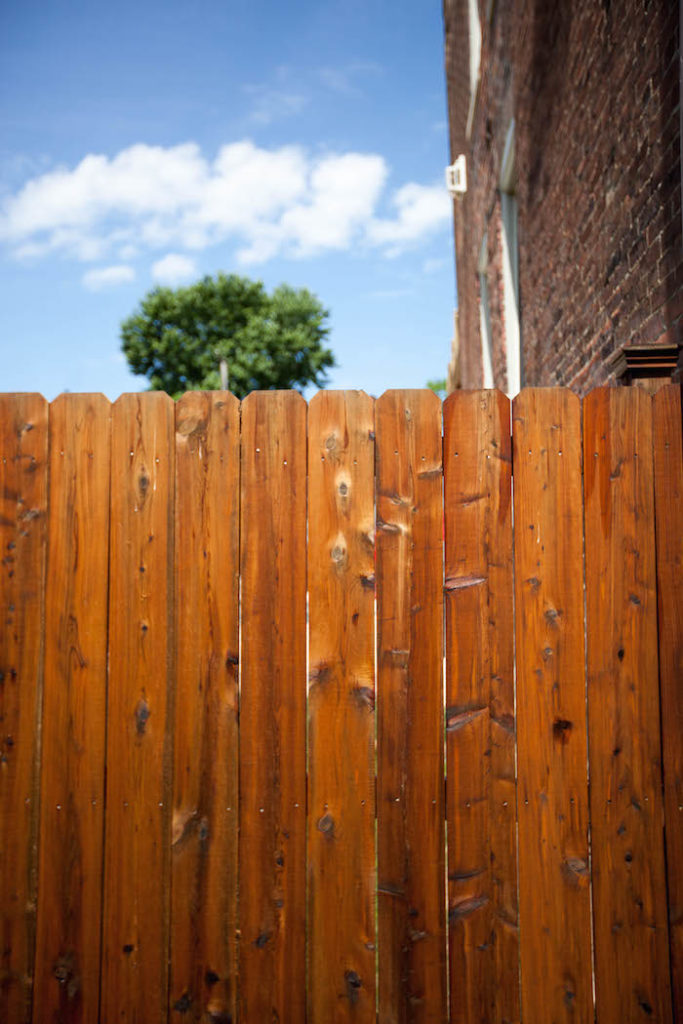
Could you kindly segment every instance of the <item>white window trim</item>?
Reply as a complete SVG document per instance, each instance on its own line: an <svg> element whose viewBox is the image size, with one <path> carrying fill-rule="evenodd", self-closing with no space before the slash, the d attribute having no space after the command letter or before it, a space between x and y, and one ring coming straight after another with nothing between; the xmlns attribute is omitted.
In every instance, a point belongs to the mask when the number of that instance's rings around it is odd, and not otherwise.
<svg viewBox="0 0 683 1024"><path fill-rule="evenodd" d="M500 186L501 196L503 295L505 318L505 337L507 384L507 394L511 398L518 394L521 388L521 335L519 313L519 285L517 219L517 202L515 194L515 124L513 119L508 129L501 164Z"/></svg>
<svg viewBox="0 0 683 1024"><path fill-rule="evenodd" d="M480 69L482 38L481 24L479 14L478 0L468 0L469 48L470 93L468 114L466 126L466 138L470 139L480 77Z"/></svg>
<svg viewBox="0 0 683 1024"><path fill-rule="evenodd" d="M494 387L494 380L492 360L492 348L491 325L488 283L488 239L486 233L483 238L480 250L477 269L479 284L479 309L483 388L490 389Z"/></svg>
<svg viewBox="0 0 683 1024"><path fill-rule="evenodd" d="M500 186L501 190L510 193L515 192L515 122L513 118L509 125L504 146L501 163Z"/></svg>

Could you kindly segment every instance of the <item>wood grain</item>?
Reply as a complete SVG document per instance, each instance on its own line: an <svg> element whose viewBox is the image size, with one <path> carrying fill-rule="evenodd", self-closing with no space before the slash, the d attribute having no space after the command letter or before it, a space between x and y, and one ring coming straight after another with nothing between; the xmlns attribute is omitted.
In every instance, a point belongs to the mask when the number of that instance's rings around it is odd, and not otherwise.
<svg viewBox="0 0 683 1024"><path fill-rule="evenodd" d="M362 392L320 392L311 400L309 412L309 537L308 544L309 642L309 814L308 847L309 910L309 1020L318 1024L375 1021L375 860L374 497L374 402Z"/></svg>
<svg viewBox="0 0 683 1024"><path fill-rule="evenodd" d="M40 394L0 395L0 925L2 941L0 968L0 1018L8 1024L23 1024L30 1020L35 943L39 753L39 735L42 694L42 621L44 609L44 575L46 540L48 405Z"/></svg>
<svg viewBox="0 0 683 1024"><path fill-rule="evenodd" d="M50 406L48 561L46 595L44 697L43 709L39 892L34 1005L34 1021L89 1022L97 1019L99 1007L105 752L111 407L106 397L95 395L60 395Z"/></svg>
<svg viewBox="0 0 683 1024"><path fill-rule="evenodd" d="M681 626L683 443L679 389L671 387L651 397L636 389L597 390L585 400L582 442L578 398L563 390L526 390L514 402L514 506L511 510L509 402L496 392L459 393L444 403L444 457L439 402L430 392L388 392L376 403L361 393L321 393L311 402L308 444L305 402L293 392L255 393L241 406L224 393L188 393L176 406L160 393L123 396L113 407L101 396L62 396L50 407L37 395L0 396L0 870L2 947L0 1019L8 1024L176 1020L220 1024L379 1022L593 1022L589 882L587 745L590 761L596 1024L674 1020L683 1002ZM512 666L511 523L515 519L516 709ZM519 835L519 936L515 855ZM376 537L373 563L373 500L377 491Z"/></svg>
<svg viewBox="0 0 683 1024"><path fill-rule="evenodd" d="M174 786L172 828L172 883L170 1020L197 1021L234 1019L236 1014L236 979L238 772L238 654L240 410L238 399L226 392L190 392L181 397L176 406L176 492L175 589L177 657L174 744Z"/></svg>
<svg viewBox="0 0 683 1024"><path fill-rule="evenodd" d="M441 407L437 397L426 391L388 391L376 402L377 466L378 698L378 776L377 781L378 851L379 1021L383 1024L408 1022L442 1022L447 1016L445 888L443 644L443 538Z"/></svg>
<svg viewBox="0 0 683 1024"><path fill-rule="evenodd" d="M597 1022L654 1020L666 1023L672 1021L664 858L655 559L652 408L651 397L637 388L607 388L594 391L584 400L584 427L588 697Z"/></svg>
<svg viewBox="0 0 683 1024"><path fill-rule="evenodd" d="M585 707L581 427L579 399L566 389L527 389L513 401L513 430L519 850L519 893L522 1015L528 1021L593 1021L589 873L586 711Z"/></svg>
<svg viewBox="0 0 683 1024"><path fill-rule="evenodd" d="M305 970L306 898L305 873L306 831L306 404L296 392L252 392L242 404L241 467L241 636L239 904L240 920L240 1021L244 1024L260 1024L265 1021L298 1024L305 1019L306 995Z"/></svg>
<svg viewBox="0 0 683 1024"><path fill-rule="evenodd" d="M654 448L659 658L662 734L662 751L664 771L664 796L669 913L669 930L674 1021L683 1022L683 647L683 464L681 390L679 384L661 388L654 398Z"/></svg>
<svg viewBox="0 0 683 1024"><path fill-rule="evenodd" d="M167 1016L168 994L171 764L170 736L172 680L173 575L174 405L162 392L122 395L112 408L110 591L104 922L101 1015L104 1021L155 1021Z"/></svg>
<svg viewBox="0 0 683 1024"><path fill-rule="evenodd" d="M519 953L517 883L512 567L510 402L497 391L460 391L450 395L444 404L445 589L446 652L446 710L450 1022L464 1024L474 1021L519 1021Z"/></svg>

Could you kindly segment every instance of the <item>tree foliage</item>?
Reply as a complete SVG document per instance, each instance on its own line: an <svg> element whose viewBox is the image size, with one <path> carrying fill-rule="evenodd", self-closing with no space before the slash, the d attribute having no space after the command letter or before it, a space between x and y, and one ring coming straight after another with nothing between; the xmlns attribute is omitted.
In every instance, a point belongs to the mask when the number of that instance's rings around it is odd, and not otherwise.
<svg viewBox="0 0 683 1024"><path fill-rule="evenodd" d="M426 383L426 387L433 391L441 400L445 399L447 392L447 383L446 379L439 379L435 380L428 380Z"/></svg>
<svg viewBox="0 0 683 1024"><path fill-rule="evenodd" d="M328 315L316 296L307 290L281 285L269 295L262 284L243 277L219 273L215 278L207 276L194 285L178 288L156 287L143 298L138 309L121 324L122 349L133 372L147 377L152 390L163 390L174 396L191 389L220 389L220 364L223 359L227 365L230 390L240 398L255 389L301 388L308 384L323 386L326 382L326 370L334 365L333 353L323 344L329 332Z"/></svg>

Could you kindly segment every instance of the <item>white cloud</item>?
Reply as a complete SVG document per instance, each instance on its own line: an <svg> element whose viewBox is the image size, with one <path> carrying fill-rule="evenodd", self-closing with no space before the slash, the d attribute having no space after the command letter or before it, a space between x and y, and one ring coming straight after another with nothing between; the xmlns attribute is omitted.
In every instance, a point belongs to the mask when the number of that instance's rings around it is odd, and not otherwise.
<svg viewBox="0 0 683 1024"><path fill-rule="evenodd" d="M114 287L118 285L131 282L135 279L135 272L133 268L127 265L113 265L106 267L93 269L88 271L83 275L82 282L87 289L93 291L97 291L109 287Z"/></svg>
<svg viewBox="0 0 683 1024"><path fill-rule="evenodd" d="M249 116L249 120L256 124L263 126L299 114L308 105L308 98L301 93L289 91L264 85L246 85L243 90L253 103Z"/></svg>
<svg viewBox="0 0 683 1024"><path fill-rule="evenodd" d="M170 253L153 264L151 270L153 279L159 283L173 286L193 278L197 273L197 268L194 260L180 254Z"/></svg>
<svg viewBox="0 0 683 1024"><path fill-rule="evenodd" d="M334 92L344 96L359 96L359 90L351 81L350 75L344 70L332 67L324 67L319 69L319 77L323 85Z"/></svg>
<svg viewBox="0 0 683 1024"><path fill-rule="evenodd" d="M312 169L309 189L304 200L285 211L281 219L282 232L299 256L327 248L344 249L349 247L356 230L364 225L371 217L386 179L387 172L384 160L378 156L352 153L323 159Z"/></svg>
<svg viewBox="0 0 683 1024"><path fill-rule="evenodd" d="M356 98L362 96L363 92L357 83L361 79L371 75L375 77L383 73L382 65L372 62L356 61L342 67L328 66L319 68L317 73L321 82L327 89L340 95Z"/></svg>
<svg viewBox="0 0 683 1024"><path fill-rule="evenodd" d="M451 214L451 202L446 189L442 185L427 186L411 183L399 189L393 198L393 204L397 211L397 216L393 219L376 219L369 226L368 234L370 241L380 245L390 243L392 247L391 251L395 252L442 227L449 221Z"/></svg>
<svg viewBox="0 0 683 1024"><path fill-rule="evenodd" d="M18 259L35 259L58 253L86 262L109 259L129 260L147 251L180 250L199 251L217 243L231 242L242 263L262 263L278 255L297 257L370 245L392 254L419 241L448 223L452 211L445 188L408 183L387 197L388 167L379 154L347 152L315 155L295 144L267 150L245 140L223 145L211 160L192 142L168 148L136 144L110 157L90 153L73 169L61 167L32 178L18 190L4 197L0 210L0 238ZM388 199L395 212L393 217L379 217L380 204ZM110 283L117 277L100 277L106 268L87 280Z"/></svg>
<svg viewBox="0 0 683 1024"><path fill-rule="evenodd" d="M139 249L136 245L129 243L122 245L118 252L120 258L125 261L132 260L138 257L139 253Z"/></svg>

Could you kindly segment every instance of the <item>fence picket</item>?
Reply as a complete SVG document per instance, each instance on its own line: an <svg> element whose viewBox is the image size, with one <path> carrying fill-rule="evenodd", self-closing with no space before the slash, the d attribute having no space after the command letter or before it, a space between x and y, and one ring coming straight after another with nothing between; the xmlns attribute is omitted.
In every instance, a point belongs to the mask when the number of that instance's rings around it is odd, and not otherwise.
<svg viewBox="0 0 683 1024"><path fill-rule="evenodd" d="M320 392L309 404L309 529L308 552L309 627L309 826L308 836L309 916L309 1020L315 1024L375 1021L375 790L374 568L374 401L362 392Z"/></svg>
<svg viewBox="0 0 683 1024"><path fill-rule="evenodd" d="M101 1007L102 1021L127 1020L152 1021L165 1019L168 997L171 759L172 629L174 460L172 400L160 393L122 395L112 406L110 584L109 619L109 661L103 951Z"/></svg>
<svg viewBox="0 0 683 1024"><path fill-rule="evenodd" d="M42 691L42 631L46 534L48 423L48 405L40 394L11 395L0 395L0 715L2 733L0 741L0 928L3 941L0 963L0 1018L8 1024L26 1024L30 1021L35 947L39 746Z"/></svg>
<svg viewBox="0 0 683 1024"><path fill-rule="evenodd" d="M513 642L510 402L500 391L454 392L444 404L445 598L446 634L446 711L450 1009L450 1024L468 1024L472 1021L519 1021L515 757Z"/></svg>
<svg viewBox="0 0 683 1024"><path fill-rule="evenodd" d="M104 801L111 407L102 395L61 395L50 407L50 492L46 602L39 889L34 1007L34 1021L87 1022L97 1020L99 1003Z"/></svg>
<svg viewBox="0 0 683 1024"><path fill-rule="evenodd" d="M443 531L441 406L436 397L425 391L388 391L376 401L377 466L378 702L378 753L377 758L379 1009L380 1024L447 1020L445 885L443 654Z"/></svg>
<svg viewBox="0 0 683 1024"><path fill-rule="evenodd" d="M661 388L654 398L654 446L658 615L663 767L664 771L664 803L665 811L671 969L673 992L674 1021L683 1022L683 814L683 659L683 509L683 461L681 391L679 384Z"/></svg>
<svg viewBox="0 0 683 1024"><path fill-rule="evenodd" d="M305 980L306 888L305 883L306 795L306 404L295 392L252 392L242 404L241 467L241 608L242 630L240 715L240 817L239 862L240 882L239 1019L244 1024L275 1020L283 1024L299 1024L306 1019Z"/></svg>
<svg viewBox="0 0 683 1024"><path fill-rule="evenodd" d="M176 678L172 836L172 881L170 1010L180 1021L236 1018L238 690L238 650L240 409L238 400L228 393L190 392L181 397L176 406L176 535L175 546Z"/></svg>
<svg viewBox="0 0 683 1024"><path fill-rule="evenodd" d="M520 942L522 1015L526 1021L589 1021L593 1020L588 832L587 745L586 741L580 401L566 389L527 389L513 401L513 429L518 781Z"/></svg>
<svg viewBox="0 0 683 1024"><path fill-rule="evenodd" d="M652 398L639 388L604 388L591 392L584 401L584 416L588 697L597 1022L638 1021L651 1017L666 1024L672 1020L664 859L655 561Z"/></svg>

